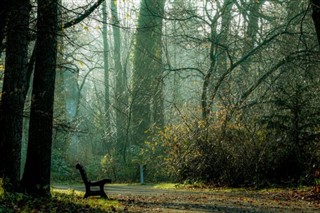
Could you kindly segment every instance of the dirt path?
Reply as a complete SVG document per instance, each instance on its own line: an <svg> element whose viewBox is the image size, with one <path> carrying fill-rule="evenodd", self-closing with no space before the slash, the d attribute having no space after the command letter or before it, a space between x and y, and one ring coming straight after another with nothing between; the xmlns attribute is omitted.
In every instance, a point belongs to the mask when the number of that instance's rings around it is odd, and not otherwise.
<svg viewBox="0 0 320 213"><path fill-rule="evenodd" d="M188 213L195 212L229 212L233 213L240 212L298 212L304 212L308 213L320 212L320 200L315 198L308 190L303 191L290 189L264 190L262 191L237 189L197 190L157 189L147 185L133 185L131 186L110 184L106 187L106 191L110 199L115 199L120 201L124 206L124 212L184 212ZM84 186L71 186L72 189L77 190L84 191ZM66 189L71 188L64 186L57 186L53 188Z"/></svg>

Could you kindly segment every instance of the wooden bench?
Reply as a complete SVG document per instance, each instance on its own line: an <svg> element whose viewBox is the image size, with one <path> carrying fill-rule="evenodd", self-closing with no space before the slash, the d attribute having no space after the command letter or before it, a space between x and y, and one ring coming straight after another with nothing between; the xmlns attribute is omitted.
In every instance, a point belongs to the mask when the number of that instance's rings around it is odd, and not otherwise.
<svg viewBox="0 0 320 213"><path fill-rule="evenodd" d="M87 177L86 173L83 167L83 166L78 163L77 165L76 163L76 167L79 171L81 175L83 181L85 185L86 192L85 193L84 198L86 198L90 196L100 196L103 198L108 198L104 190L104 185L107 183L111 183L112 181L112 180L108 178L97 181L89 181ZM95 186L99 186L99 190L93 190L90 188Z"/></svg>

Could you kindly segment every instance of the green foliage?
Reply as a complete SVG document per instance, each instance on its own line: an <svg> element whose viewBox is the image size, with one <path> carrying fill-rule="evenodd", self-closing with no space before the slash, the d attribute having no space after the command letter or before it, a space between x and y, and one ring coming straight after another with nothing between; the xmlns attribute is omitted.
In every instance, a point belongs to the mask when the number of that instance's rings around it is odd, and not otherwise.
<svg viewBox="0 0 320 213"><path fill-rule="evenodd" d="M270 105L271 109L266 112L266 115L261 115L261 121L266 125L269 132L269 140L274 141L270 146L271 151L270 154L269 163L277 165L270 171L268 171L270 179L287 179L287 181L296 181L300 179L302 175L307 176L313 173L313 170L319 168L319 157L317 151L319 144L319 139L320 108L317 104L320 100L317 94L320 88L319 85L320 79L314 67L309 67L306 65L299 68L294 68L291 72L283 74L274 85L271 89L273 94L270 98ZM269 174L277 174L277 176Z"/></svg>
<svg viewBox="0 0 320 213"><path fill-rule="evenodd" d="M173 183L158 183L160 184L155 184L153 187L153 188L158 189L175 189L179 186L177 184Z"/></svg>
<svg viewBox="0 0 320 213"><path fill-rule="evenodd" d="M3 183L3 179L1 177L0 180L0 197L1 199L4 195Z"/></svg>
<svg viewBox="0 0 320 213"><path fill-rule="evenodd" d="M52 158L51 170L52 175L52 179L56 182L69 182L75 180L75 177L77 177L79 172L75 171L75 165L66 158L66 154L63 150L59 149L53 149Z"/></svg>
<svg viewBox="0 0 320 213"><path fill-rule="evenodd" d="M115 150L112 150L101 159L101 166L103 171L103 175L110 177L116 182L139 182L140 178L139 168L140 164L144 165L144 169L145 179L146 182L153 182L166 181L171 180L168 174L166 166L162 162L163 154L163 150L161 144L157 142L156 137L151 136L152 131L148 132L150 140L139 146L137 145L131 145L128 149L126 154L127 158L126 162L124 162L123 155Z"/></svg>
<svg viewBox="0 0 320 213"><path fill-rule="evenodd" d="M138 182L139 180L139 165L137 162L133 161L124 162L123 157L122 155L114 150L110 153L103 156L100 163L101 165L102 171L102 175L110 177L113 181L114 182Z"/></svg>

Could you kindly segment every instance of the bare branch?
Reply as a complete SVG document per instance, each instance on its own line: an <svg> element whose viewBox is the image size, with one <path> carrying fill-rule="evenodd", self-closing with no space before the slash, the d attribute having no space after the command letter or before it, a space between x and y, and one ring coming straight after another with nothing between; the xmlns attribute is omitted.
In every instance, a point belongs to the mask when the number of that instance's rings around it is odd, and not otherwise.
<svg viewBox="0 0 320 213"><path fill-rule="evenodd" d="M88 9L82 14L76 18L68 22L64 23L62 27L65 29L70 27L74 25L79 23L89 16L95 9L101 5L103 1L106 1L104 0L98 0L97 2Z"/></svg>

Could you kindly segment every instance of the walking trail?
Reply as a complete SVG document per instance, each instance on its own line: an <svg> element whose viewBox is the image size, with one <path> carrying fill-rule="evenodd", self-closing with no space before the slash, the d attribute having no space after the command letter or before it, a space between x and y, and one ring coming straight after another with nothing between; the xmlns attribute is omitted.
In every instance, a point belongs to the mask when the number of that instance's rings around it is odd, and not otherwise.
<svg viewBox="0 0 320 213"><path fill-rule="evenodd" d="M260 212L264 213L275 212L313 212L320 212L320 196L316 194L309 189L272 189L258 190L236 189L166 189L155 188L153 185L131 185L111 184L106 186L105 190L110 199L119 200L124 206L124 212L184 212L188 213L193 212L228 212L232 213L243 212ZM84 191L84 186L79 185L73 186L54 186L54 188L61 189L72 189L78 191Z"/></svg>

